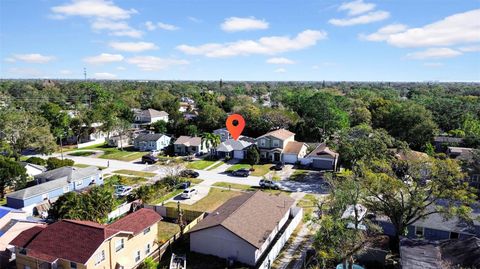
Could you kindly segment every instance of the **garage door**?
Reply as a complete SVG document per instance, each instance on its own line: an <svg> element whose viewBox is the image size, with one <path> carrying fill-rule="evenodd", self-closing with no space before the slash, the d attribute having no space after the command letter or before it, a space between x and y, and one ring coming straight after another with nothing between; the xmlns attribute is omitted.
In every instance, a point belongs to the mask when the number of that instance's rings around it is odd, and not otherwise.
<svg viewBox="0 0 480 269"><path fill-rule="evenodd" d="M238 159L244 159L244 152L242 151L234 151L234 155L233 158Z"/></svg>
<svg viewBox="0 0 480 269"><path fill-rule="evenodd" d="M284 154L283 157L283 162L291 164L295 164L297 161L297 155L291 154Z"/></svg>
<svg viewBox="0 0 480 269"><path fill-rule="evenodd" d="M333 166L331 161L325 160L313 159L312 166L315 168L327 170L329 170L333 169Z"/></svg>

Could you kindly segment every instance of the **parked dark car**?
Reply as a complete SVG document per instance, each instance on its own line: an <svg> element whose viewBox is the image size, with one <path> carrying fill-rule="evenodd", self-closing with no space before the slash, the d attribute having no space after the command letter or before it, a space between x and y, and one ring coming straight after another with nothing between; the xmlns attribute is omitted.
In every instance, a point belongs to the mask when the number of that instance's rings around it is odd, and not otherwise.
<svg viewBox="0 0 480 269"><path fill-rule="evenodd" d="M187 189L189 186L190 188L191 182L187 181L185 182L180 183L177 187L179 189Z"/></svg>
<svg viewBox="0 0 480 269"><path fill-rule="evenodd" d="M285 167L284 163L280 163L280 162L270 168L273 170L280 171Z"/></svg>
<svg viewBox="0 0 480 269"><path fill-rule="evenodd" d="M232 172L233 177L234 176L248 177L250 174L250 170L246 169L239 169Z"/></svg>
<svg viewBox="0 0 480 269"><path fill-rule="evenodd" d="M158 162L159 159L156 157L148 154L143 156L142 157L142 163L154 164L154 163Z"/></svg>
<svg viewBox="0 0 480 269"><path fill-rule="evenodd" d="M199 175L199 173L193 170L187 169L188 170L184 170L180 172L180 176L182 177L191 178L197 178Z"/></svg>

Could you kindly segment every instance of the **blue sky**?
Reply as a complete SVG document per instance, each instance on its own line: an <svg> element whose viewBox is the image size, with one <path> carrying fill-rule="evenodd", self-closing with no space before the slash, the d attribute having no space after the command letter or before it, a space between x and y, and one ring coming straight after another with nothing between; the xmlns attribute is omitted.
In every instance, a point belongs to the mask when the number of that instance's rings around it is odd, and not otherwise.
<svg viewBox="0 0 480 269"><path fill-rule="evenodd" d="M83 78L83 68L87 68L88 78L106 79L213 80L328 80L368 81L480 81L480 0L396 0L380 1L360 0L348 1L288 0L117 0L0 0L0 78Z"/></svg>

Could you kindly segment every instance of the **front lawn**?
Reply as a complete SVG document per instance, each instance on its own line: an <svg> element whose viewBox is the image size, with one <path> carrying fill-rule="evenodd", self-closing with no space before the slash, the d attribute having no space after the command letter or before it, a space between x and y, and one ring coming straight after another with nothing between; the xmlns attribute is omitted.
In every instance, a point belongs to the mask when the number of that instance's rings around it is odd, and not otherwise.
<svg viewBox="0 0 480 269"><path fill-rule="evenodd" d="M192 205L181 204L182 209L204 212L209 212L216 209L224 203L231 198L235 197L242 194L242 192L225 190L216 188L211 188L208 195ZM166 206L173 207L177 208L177 203L171 202L166 204Z"/></svg>
<svg viewBox="0 0 480 269"><path fill-rule="evenodd" d="M305 180L306 176L308 175L310 171L308 170L299 169L295 169L291 176L290 175L289 180L297 181L301 181Z"/></svg>
<svg viewBox="0 0 480 269"><path fill-rule="evenodd" d="M199 161L194 161L187 164L186 168L191 169L202 170L214 164L217 161L205 160L197 160Z"/></svg>
<svg viewBox="0 0 480 269"><path fill-rule="evenodd" d="M269 172L272 165L273 164L264 164L262 165L255 165L252 167L256 170L250 173L250 175L255 176L263 176ZM247 164L235 164L226 170L227 172L234 171L240 169L250 169L251 167L251 165Z"/></svg>
<svg viewBox="0 0 480 269"><path fill-rule="evenodd" d="M139 159L144 155L146 154L145 152L141 152L137 151L132 147L125 147L123 151L117 148L113 147L109 147L105 145L95 145L95 146L84 148L85 149L100 150L104 152L104 154L100 156L99 157L99 158L104 159L110 159L124 161L131 161Z"/></svg>
<svg viewBox="0 0 480 269"><path fill-rule="evenodd" d="M204 181L203 179L193 178L186 178L184 179L192 183L193 184L199 184Z"/></svg>
<svg viewBox="0 0 480 269"><path fill-rule="evenodd" d="M115 173L129 175L141 177L153 177L156 175L155 173L139 171L130 170L124 169L120 169L122 170L117 170L112 172Z"/></svg>
<svg viewBox="0 0 480 269"><path fill-rule="evenodd" d="M93 151L76 151L74 152L69 153L67 154L71 156L75 156L84 157L93 155L96 153Z"/></svg>
<svg viewBox="0 0 480 269"><path fill-rule="evenodd" d="M114 175L104 179L104 183L111 186L114 185L127 185L129 186L138 184L142 184L147 182L147 179L142 177L133 177L117 175Z"/></svg>
<svg viewBox="0 0 480 269"><path fill-rule="evenodd" d="M154 200L148 204L159 205L168 200L174 197L175 197L180 194L185 190L182 189L175 189L173 191L162 196L161 196L155 200Z"/></svg>
<svg viewBox="0 0 480 269"><path fill-rule="evenodd" d="M251 191L256 190L249 185L238 184L234 183L222 182L217 182L212 185L214 186L226 188L230 188L240 190L246 190Z"/></svg>
<svg viewBox="0 0 480 269"><path fill-rule="evenodd" d="M83 164L77 163L76 163L72 166L79 168L84 168L92 166L92 165ZM108 167L101 166L97 166L98 168L102 170L107 168Z"/></svg>
<svg viewBox="0 0 480 269"><path fill-rule="evenodd" d="M179 225L173 223L162 221L161 220L158 224L158 241L162 244L167 241L180 231L180 229Z"/></svg>

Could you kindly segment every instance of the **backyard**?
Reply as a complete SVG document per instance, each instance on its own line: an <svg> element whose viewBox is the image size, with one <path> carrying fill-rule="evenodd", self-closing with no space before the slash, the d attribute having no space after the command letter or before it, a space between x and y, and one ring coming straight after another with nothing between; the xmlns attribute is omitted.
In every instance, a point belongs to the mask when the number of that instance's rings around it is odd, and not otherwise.
<svg viewBox="0 0 480 269"><path fill-rule="evenodd" d="M180 228L177 224L163 221L158 222L158 241L162 243L166 242L167 241L172 237L179 232L180 232Z"/></svg>
<svg viewBox="0 0 480 269"><path fill-rule="evenodd" d="M272 164L258 164L260 165L255 165L252 167L256 170L250 173L253 176L263 176L267 174L272 166ZM240 169L250 169L252 165L248 164L235 164L226 170L226 172L234 171Z"/></svg>
<svg viewBox="0 0 480 269"><path fill-rule="evenodd" d="M225 190L216 188L211 188L207 196L192 205L188 205L184 204L181 205L182 209L197 211L204 212L208 212L213 210L217 208L231 198L235 197L242 194L242 192ZM165 205L171 207L176 207L178 203L171 202Z"/></svg>
<svg viewBox="0 0 480 269"><path fill-rule="evenodd" d="M131 170L122 169L120 170L113 171L113 173L128 175L132 176L143 177L153 177L157 174L149 172L136 171L132 170Z"/></svg>

